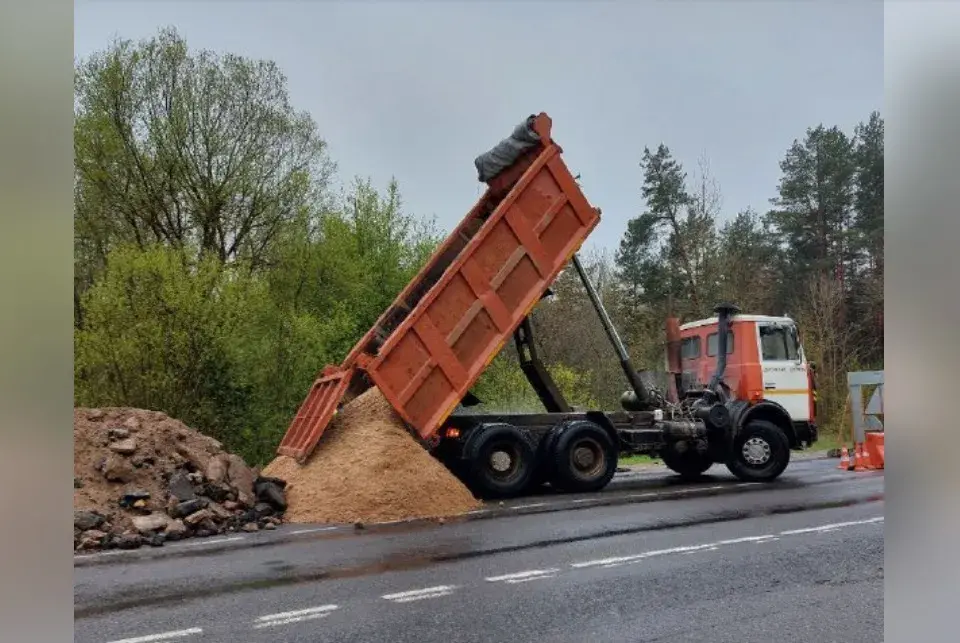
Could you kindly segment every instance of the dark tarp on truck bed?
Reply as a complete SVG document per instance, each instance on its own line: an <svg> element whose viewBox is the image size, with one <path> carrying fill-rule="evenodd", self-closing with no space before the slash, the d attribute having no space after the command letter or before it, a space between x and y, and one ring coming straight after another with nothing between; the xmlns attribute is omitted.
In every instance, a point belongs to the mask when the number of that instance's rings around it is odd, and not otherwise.
<svg viewBox="0 0 960 643"><path fill-rule="evenodd" d="M475 166L478 172L478 180L482 182L488 182L506 168L513 164L524 152L540 142L539 136L533 128L535 116L531 115L522 123L516 126L510 137L504 139L493 148L475 159Z"/></svg>

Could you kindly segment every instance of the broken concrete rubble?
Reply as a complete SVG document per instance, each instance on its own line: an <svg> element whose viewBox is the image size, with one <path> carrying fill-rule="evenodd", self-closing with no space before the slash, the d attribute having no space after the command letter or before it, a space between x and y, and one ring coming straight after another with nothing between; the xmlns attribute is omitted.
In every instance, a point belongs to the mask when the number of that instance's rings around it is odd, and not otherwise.
<svg viewBox="0 0 960 643"><path fill-rule="evenodd" d="M92 529L83 532L79 538L80 542L77 548L83 550L97 549L97 548L101 547L108 537L107 533L96 529Z"/></svg>
<svg viewBox="0 0 960 643"><path fill-rule="evenodd" d="M209 459L205 472L206 479L211 483L220 483L225 481L227 476L228 466L224 457L220 456L214 456Z"/></svg>
<svg viewBox="0 0 960 643"><path fill-rule="evenodd" d="M109 408L105 409L74 409L75 460L74 481L74 547L78 552L102 549L133 549L144 546L161 547L167 542L196 537L207 537L231 531L237 532L252 522L258 529L277 528L286 505L283 479L263 479L237 455L224 452L220 443L161 413L134 409Z"/></svg>
<svg viewBox="0 0 960 643"><path fill-rule="evenodd" d="M276 478L266 478L262 477L257 479L255 486L256 497L260 501L269 505L274 509L281 512L285 510L287 507L283 491L285 483L281 486Z"/></svg>
<svg viewBox="0 0 960 643"><path fill-rule="evenodd" d="M173 509L168 511L170 515L175 518L182 518L198 512L205 507L204 501L198 498L194 498L194 499L181 502L174 505Z"/></svg>
<svg viewBox="0 0 960 643"><path fill-rule="evenodd" d="M174 519L169 521L165 530L165 534L168 540L178 540L185 536L188 532L186 525L182 520Z"/></svg>
<svg viewBox="0 0 960 643"><path fill-rule="evenodd" d="M204 521L213 517L213 515L208 509L202 509L190 514L183 518L184 523L189 526L196 526Z"/></svg>
<svg viewBox="0 0 960 643"><path fill-rule="evenodd" d="M142 535L147 535L153 532L164 530L171 519L164 514L159 512L141 516L133 516L132 521L135 529Z"/></svg>
<svg viewBox="0 0 960 643"><path fill-rule="evenodd" d="M136 439L131 437L110 443L109 448L115 452L124 455L131 455L136 452L138 446Z"/></svg>
<svg viewBox="0 0 960 643"><path fill-rule="evenodd" d="M181 469L174 472L170 477L168 488L170 495L176 498L180 501L188 501L196 499L196 494L193 485L188 476L190 474L186 471Z"/></svg>
<svg viewBox="0 0 960 643"><path fill-rule="evenodd" d="M74 511L74 528L81 531L86 531L94 529L102 525L106 521L105 517L97 513L89 511Z"/></svg>
<svg viewBox="0 0 960 643"><path fill-rule="evenodd" d="M134 467L131 462L125 460L118 456L110 455L103 463L101 470L105 478L109 481L123 483L130 482L135 476Z"/></svg>

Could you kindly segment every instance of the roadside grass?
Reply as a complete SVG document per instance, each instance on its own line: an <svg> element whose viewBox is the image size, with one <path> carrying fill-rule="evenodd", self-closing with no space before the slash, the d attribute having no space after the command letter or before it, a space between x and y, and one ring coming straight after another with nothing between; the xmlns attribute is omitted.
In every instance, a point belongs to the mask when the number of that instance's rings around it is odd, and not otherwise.
<svg viewBox="0 0 960 643"><path fill-rule="evenodd" d="M827 451L840 448L842 444L837 433L832 432L830 433L821 433L817 442L811 447L810 451ZM853 445L847 444L848 448Z"/></svg>
<svg viewBox="0 0 960 643"><path fill-rule="evenodd" d="M824 452L840 448L842 444L837 433L832 432L828 433L821 433L816 443L805 452L809 453L815 453ZM662 459L647 455L628 455L620 458L618 462L619 466L651 466L662 465ZM852 445L848 444L848 448Z"/></svg>
<svg viewBox="0 0 960 643"><path fill-rule="evenodd" d="M621 466L655 465L661 465L662 461L658 458L647 455L630 455L619 458L618 464Z"/></svg>

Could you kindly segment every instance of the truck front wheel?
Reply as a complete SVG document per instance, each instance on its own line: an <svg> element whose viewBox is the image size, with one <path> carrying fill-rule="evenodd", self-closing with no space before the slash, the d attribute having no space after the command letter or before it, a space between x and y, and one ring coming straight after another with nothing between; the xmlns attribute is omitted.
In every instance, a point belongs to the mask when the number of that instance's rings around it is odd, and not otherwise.
<svg viewBox="0 0 960 643"><path fill-rule="evenodd" d="M774 424L764 420L753 420L746 424L733 441L733 451L728 455L727 468L739 479L750 482L769 482L779 477L786 468L790 459L790 448L788 439L784 431Z"/></svg>

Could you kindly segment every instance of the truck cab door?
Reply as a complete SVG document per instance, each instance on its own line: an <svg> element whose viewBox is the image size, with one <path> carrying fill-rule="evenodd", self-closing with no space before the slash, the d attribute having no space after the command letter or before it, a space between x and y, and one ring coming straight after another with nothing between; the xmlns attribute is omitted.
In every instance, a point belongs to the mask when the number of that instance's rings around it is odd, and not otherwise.
<svg viewBox="0 0 960 643"><path fill-rule="evenodd" d="M811 392L807 370L808 366L798 339L798 335L794 324L774 322L759 322L757 327L763 386L765 399L775 402L784 408L794 422L809 421Z"/></svg>

